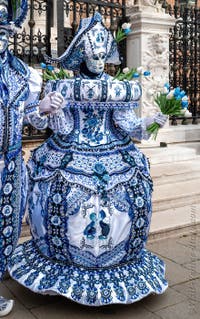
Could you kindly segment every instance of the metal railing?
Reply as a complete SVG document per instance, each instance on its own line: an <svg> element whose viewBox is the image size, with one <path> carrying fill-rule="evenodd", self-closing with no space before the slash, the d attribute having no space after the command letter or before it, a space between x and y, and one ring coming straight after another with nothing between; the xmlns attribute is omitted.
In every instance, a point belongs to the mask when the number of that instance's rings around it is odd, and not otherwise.
<svg viewBox="0 0 200 319"><path fill-rule="evenodd" d="M192 2L186 1L185 2L176 0L173 6L170 5L164 0L163 5L168 13L176 18L175 26L170 31L170 55L169 59L170 67L170 83L173 88L179 86L184 90L185 90L189 98L189 109L192 114L192 118L179 118L182 122L182 124L192 123L193 124L197 124L200 117L200 9L197 0ZM172 125L177 125L177 117L172 117Z"/></svg>

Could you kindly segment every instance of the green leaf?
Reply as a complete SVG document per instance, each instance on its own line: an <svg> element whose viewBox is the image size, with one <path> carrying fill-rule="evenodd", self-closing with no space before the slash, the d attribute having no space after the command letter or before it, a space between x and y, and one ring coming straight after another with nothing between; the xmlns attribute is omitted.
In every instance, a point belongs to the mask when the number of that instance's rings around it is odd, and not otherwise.
<svg viewBox="0 0 200 319"><path fill-rule="evenodd" d="M120 74L121 73L121 69L119 68L116 74L113 79L114 80L116 80Z"/></svg>
<svg viewBox="0 0 200 319"><path fill-rule="evenodd" d="M120 28L118 28L115 38L115 41L118 43L125 39L127 37L123 30Z"/></svg>

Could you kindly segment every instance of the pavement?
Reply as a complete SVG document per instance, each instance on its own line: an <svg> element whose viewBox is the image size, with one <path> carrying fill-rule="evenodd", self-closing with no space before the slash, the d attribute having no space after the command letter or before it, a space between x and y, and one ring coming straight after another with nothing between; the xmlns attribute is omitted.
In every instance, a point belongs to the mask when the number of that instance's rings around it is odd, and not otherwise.
<svg viewBox="0 0 200 319"><path fill-rule="evenodd" d="M77 304L59 296L44 296L36 294L21 286L16 282L9 278L0 284L0 294L7 298L11 298L15 299L15 306L11 314L6 317L8 319L200 319L200 232L166 238L152 241L148 243L147 248L155 253L166 262L166 276L169 283L169 287L163 295L151 295L136 303L129 305L113 305L102 307L88 307Z"/></svg>

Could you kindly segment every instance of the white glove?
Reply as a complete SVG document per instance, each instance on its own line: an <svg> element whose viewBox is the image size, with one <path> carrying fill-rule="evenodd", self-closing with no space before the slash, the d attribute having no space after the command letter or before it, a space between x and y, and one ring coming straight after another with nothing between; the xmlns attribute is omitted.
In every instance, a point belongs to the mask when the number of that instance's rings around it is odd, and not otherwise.
<svg viewBox="0 0 200 319"><path fill-rule="evenodd" d="M56 114L62 107L64 100L61 94L57 92L50 92L40 101L39 108L40 113L52 114Z"/></svg>
<svg viewBox="0 0 200 319"><path fill-rule="evenodd" d="M168 118L168 116L164 114L163 114L160 112L159 112L155 114L154 118L154 122L155 122L160 125L161 128L164 126Z"/></svg>
<svg viewBox="0 0 200 319"><path fill-rule="evenodd" d="M146 127L147 129L151 124L156 123L160 125L160 127L163 127L165 124L168 118L168 116L163 114L160 112L156 113L153 117L148 117L144 119L145 121L144 120Z"/></svg>

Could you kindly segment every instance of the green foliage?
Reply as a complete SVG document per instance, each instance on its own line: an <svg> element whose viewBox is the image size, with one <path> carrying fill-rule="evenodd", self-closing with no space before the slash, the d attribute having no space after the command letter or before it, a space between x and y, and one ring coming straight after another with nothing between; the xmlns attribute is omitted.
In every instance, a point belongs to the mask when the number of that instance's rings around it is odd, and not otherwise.
<svg viewBox="0 0 200 319"><path fill-rule="evenodd" d="M13 16L16 17L17 11L19 7L20 9L21 4L21 0L11 0L12 9L13 13Z"/></svg>
<svg viewBox="0 0 200 319"><path fill-rule="evenodd" d="M170 98L172 99L167 99L166 94L162 93L160 93L160 94L156 96L155 101L158 106L163 114L171 116L175 115L177 116L182 115L182 111L181 100L178 100L174 97Z"/></svg>
<svg viewBox="0 0 200 319"><path fill-rule="evenodd" d="M43 79L44 81L53 80L59 80L66 79L70 78L69 72L68 74L62 67L57 73L55 70L49 70L47 67L44 71L43 69Z"/></svg>
<svg viewBox="0 0 200 319"><path fill-rule="evenodd" d="M122 28L118 28L115 38L116 42L118 43L125 39L127 36L123 30Z"/></svg>
<svg viewBox="0 0 200 319"><path fill-rule="evenodd" d="M183 115L182 112L181 100L174 97L173 97L170 99L167 98L167 94L163 93L157 94L155 101L161 112L166 115L171 116L181 116ZM159 124L157 123L152 123L147 129L147 130L152 136L154 140L156 140L158 132L160 128Z"/></svg>
<svg viewBox="0 0 200 319"><path fill-rule="evenodd" d="M113 79L113 80L117 80L121 81L126 80L130 81L134 76L134 73L135 75L137 71L136 68L132 68L127 72L125 73L120 70L122 69L118 69L117 73L116 74Z"/></svg>

